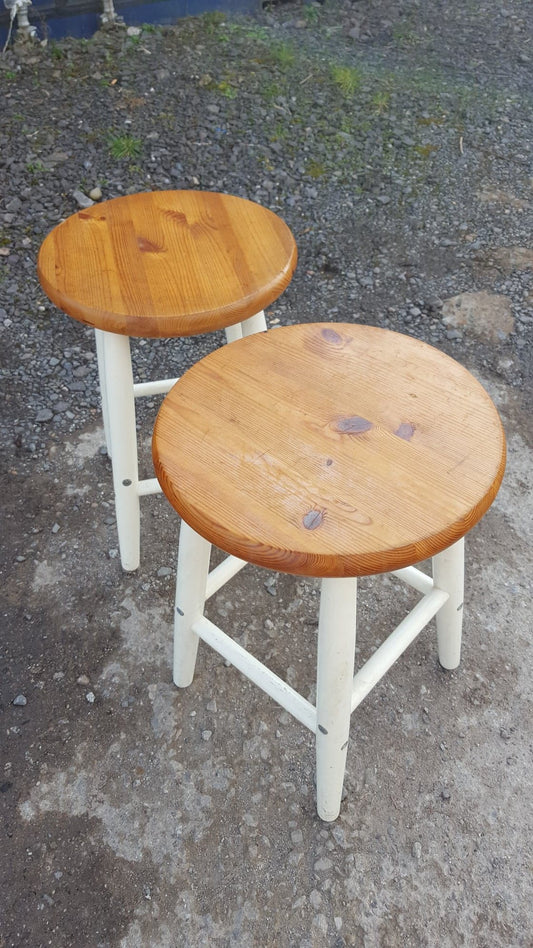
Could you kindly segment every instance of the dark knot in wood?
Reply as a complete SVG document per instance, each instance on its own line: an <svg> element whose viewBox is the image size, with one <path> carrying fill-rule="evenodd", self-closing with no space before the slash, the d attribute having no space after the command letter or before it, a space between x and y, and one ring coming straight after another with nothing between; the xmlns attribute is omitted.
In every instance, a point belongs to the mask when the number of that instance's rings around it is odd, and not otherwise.
<svg viewBox="0 0 533 948"><path fill-rule="evenodd" d="M373 423L359 416L352 416L348 417L342 418L337 421L335 427L338 432L349 434L361 434L373 428Z"/></svg>
<svg viewBox="0 0 533 948"><path fill-rule="evenodd" d="M397 436L407 441L411 440L412 437L415 431L415 426L408 422L404 422L406 423L401 423L394 433Z"/></svg>
<svg viewBox="0 0 533 948"><path fill-rule="evenodd" d="M303 525L306 529L311 530L317 529L322 523L324 518L324 512L316 509L314 509L305 514L302 520Z"/></svg>

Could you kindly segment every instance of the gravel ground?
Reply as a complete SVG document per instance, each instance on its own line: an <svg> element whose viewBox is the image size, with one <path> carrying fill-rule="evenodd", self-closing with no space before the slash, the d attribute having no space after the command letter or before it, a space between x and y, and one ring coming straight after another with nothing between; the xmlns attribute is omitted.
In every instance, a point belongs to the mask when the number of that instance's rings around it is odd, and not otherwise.
<svg viewBox="0 0 533 948"><path fill-rule="evenodd" d="M528 0L466 2L361 0L320 5L282 4L254 19L212 14L156 29L102 31L92 39L11 48L0 59L0 84L5 101L0 121L0 367L2 372L3 644L1 801L6 835L0 945L155 946L522 946L531 945L531 687L527 670L531 616L531 408L533 299L532 10ZM438 669L429 635L420 639L355 715L347 776L347 798L339 822L327 827L314 816L312 740L295 723L206 649L193 688L177 696L170 679L170 623L177 523L161 498L147 498L143 507L143 561L137 575L120 573L108 462L102 445L93 333L61 314L45 299L34 274L37 250L47 231L86 201L145 189L192 187L228 191L265 203L288 222L299 245L299 265L292 284L267 314L271 326L309 320L362 321L414 334L460 360L485 384L501 410L511 447L508 474L498 501L470 538L468 634L462 668L447 676ZM308 641L316 629L317 584L251 570L214 598L213 618L231 620L232 632L306 693L314 676ZM134 343L135 372L140 379L176 375L222 340L212 337ZM372 649L409 598L387 595L379 588L363 587L361 656ZM144 463L148 473L149 439L157 398L138 410Z"/></svg>

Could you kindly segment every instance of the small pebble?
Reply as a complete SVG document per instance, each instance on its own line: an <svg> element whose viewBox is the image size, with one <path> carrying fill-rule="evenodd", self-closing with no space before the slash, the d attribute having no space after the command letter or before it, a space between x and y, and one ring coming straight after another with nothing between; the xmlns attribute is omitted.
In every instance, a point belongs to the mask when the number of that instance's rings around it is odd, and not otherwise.
<svg viewBox="0 0 533 948"><path fill-rule="evenodd" d="M89 197L79 190L74 190L72 195L77 204L82 208L87 208L92 206L94 202Z"/></svg>
<svg viewBox="0 0 533 948"><path fill-rule="evenodd" d="M213 732L210 730L205 729L207 730L202 731L202 739L205 741L209 741L211 737Z"/></svg>
<svg viewBox="0 0 533 948"><path fill-rule="evenodd" d="M36 421L40 423L48 421L53 418L53 412L49 409L41 409L36 416Z"/></svg>
<svg viewBox="0 0 533 948"><path fill-rule="evenodd" d="M91 691L86 694L86 699L88 703L93 704L95 701L95 697L94 693Z"/></svg>
<svg viewBox="0 0 533 948"><path fill-rule="evenodd" d="M18 694L15 698L12 703L15 706L19 707L23 707L27 705L27 698L22 694Z"/></svg>
<svg viewBox="0 0 533 948"><path fill-rule="evenodd" d="M441 795L442 799L448 801L446 800L450 800L451 796L450 789L446 788L442 790Z"/></svg>
<svg viewBox="0 0 533 948"><path fill-rule="evenodd" d="M100 188L98 187L94 187L89 193L89 197L94 201L99 201L102 197L102 192Z"/></svg>
<svg viewBox="0 0 533 948"><path fill-rule="evenodd" d="M88 676L84 675L80 675L77 680L77 683L80 685L86 686L90 684L90 680Z"/></svg>
<svg viewBox="0 0 533 948"><path fill-rule="evenodd" d="M53 534L57 534L58 533L60 529L60 526L56 521L53 526L51 531Z"/></svg>
<svg viewBox="0 0 533 948"><path fill-rule="evenodd" d="M412 848L412 854L417 860L421 858L422 850L422 849L421 845L419 841L415 841Z"/></svg>

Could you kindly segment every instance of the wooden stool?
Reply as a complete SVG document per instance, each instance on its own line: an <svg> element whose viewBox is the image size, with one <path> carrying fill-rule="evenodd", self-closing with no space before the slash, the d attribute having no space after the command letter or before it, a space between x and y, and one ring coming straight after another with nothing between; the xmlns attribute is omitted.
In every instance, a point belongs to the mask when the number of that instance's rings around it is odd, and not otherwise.
<svg viewBox="0 0 533 948"><path fill-rule="evenodd" d="M206 641L316 734L318 813L323 820L334 820L339 813L351 713L433 616L437 617L438 655L445 669L459 665L463 608L463 536L482 517L497 493L505 467L505 438L496 409L480 384L460 364L420 341L385 330L357 325L308 324L290 327L243 339L206 357L189 370L166 397L157 418L153 438L154 466L164 492L182 518L176 594L174 681L183 688L192 681L199 637ZM322 578L319 622L316 708L203 616L205 600L248 562L284 572ZM390 571L423 594L420 601L353 678L356 628L356 577ZM231 555L208 573L211 542ZM433 556L433 579L412 565Z"/></svg>
<svg viewBox="0 0 533 948"><path fill-rule="evenodd" d="M64 313L95 328L104 425L108 452L112 460L117 523L122 566L126 571L138 568L140 551L140 523L139 496L159 492L157 479L139 480L134 397L167 392L177 379L167 379L138 384L133 383L129 337L182 337L225 329L228 341L267 329L262 309L273 302L288 285L297 261L296 243L288 227L272 212L252 202L228 195L208 192L166 191L142 193L110 200L74 214L55 228L43 242L38 259L38 276L46 294Z"/></svg>

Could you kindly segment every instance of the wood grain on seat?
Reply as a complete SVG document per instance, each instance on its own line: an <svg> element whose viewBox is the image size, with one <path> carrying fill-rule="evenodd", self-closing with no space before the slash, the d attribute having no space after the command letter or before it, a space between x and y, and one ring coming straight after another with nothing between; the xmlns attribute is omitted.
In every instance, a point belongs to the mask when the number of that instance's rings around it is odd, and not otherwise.
<svg viewBox="0 0 533 948"><path fill-rule="evenodd" d="M153 439L154 465L163 490L173 506L194 529L223 550L257 564L290 573L330 577L379 573L417 563L449 546L472 528L490 506L502 480L505 464L505 437L496 409L484 389L465 368L436 349L410 337L371 327L343 324L310 324L289 327L242 339L209 355L188 371L165 398L156 422Z"/></svg>
<svg viewBox="0 0 533 948"><path fill-rule="evenodd" d="M59 224L43 242L38 259L38 275L46 295L67 314L95 328L132 336L153 337L186 336L221 329L248 318L274 301L290 282L297 261L296 243L287 225L273 213L253 202L229 195L198 191L156 191L117 198L80 211Z"/></svg>

